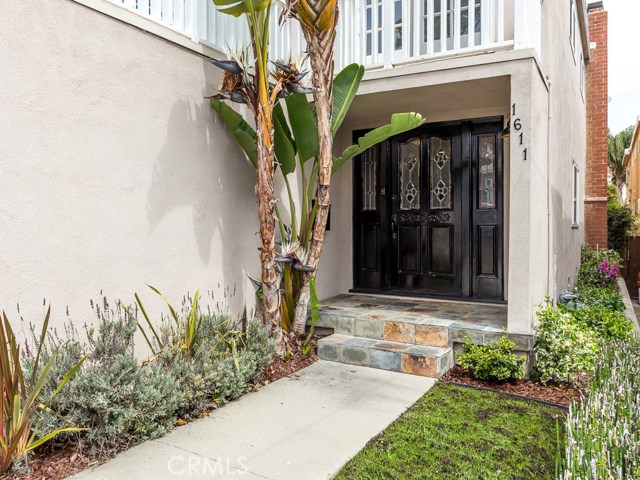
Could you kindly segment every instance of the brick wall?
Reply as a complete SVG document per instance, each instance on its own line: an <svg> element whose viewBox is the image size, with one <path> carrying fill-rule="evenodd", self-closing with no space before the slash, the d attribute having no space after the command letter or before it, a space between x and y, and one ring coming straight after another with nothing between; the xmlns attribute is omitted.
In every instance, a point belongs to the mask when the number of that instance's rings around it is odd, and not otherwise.
<svg viewBox="0 0 640 480"><path fill-rule="evenodd" d="M585 243L594 246L606 247L607 241L607 158L608 108L608 13L600 7L589 11L589 21L590 41L596 44L596 48L591 51L591 57L586 66L587 153L585 177Z"/></svg>

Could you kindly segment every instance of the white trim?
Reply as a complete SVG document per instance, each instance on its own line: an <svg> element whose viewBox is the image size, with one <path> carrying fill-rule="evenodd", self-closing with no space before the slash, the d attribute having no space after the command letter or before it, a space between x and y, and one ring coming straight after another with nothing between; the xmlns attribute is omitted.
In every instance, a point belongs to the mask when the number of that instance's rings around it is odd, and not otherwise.
<svg viewBox="0 0 640 480"><path fill-rule="evenodd" d="M208 57L213 57L220 56L222 53L217 49L199 42L184 34L166 25L154 21L107 0L71 0L73 1L123 22L155 35L203 56Z"/></svg>

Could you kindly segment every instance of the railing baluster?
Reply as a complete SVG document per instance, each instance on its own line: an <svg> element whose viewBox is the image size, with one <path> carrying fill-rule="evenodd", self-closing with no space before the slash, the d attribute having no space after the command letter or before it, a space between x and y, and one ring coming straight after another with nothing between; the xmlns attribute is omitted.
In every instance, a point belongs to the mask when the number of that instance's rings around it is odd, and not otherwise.
<svg viewBox="0 0 640 480"><path fill-rule="evenodd" d="M420 55L420 51L422 16L422 7L425 0L411 0L409 3L411 9L407 13L408 16L413 19L412 27L411 42L412 45L411 52L408 54L412 57L416 57Z"/></svg>
<svg viewBox="0 0 640 480"><path fill-rule="evenodd" d="M504 33L504 25L505 11L504 0L497 0L497 42L500 43L505 40Z"/></svg>
<svg viewBox="0 0 640 480"><path fill-rule="evenodd" d="M142 15L146 17L150 17L149 6L149 0L137 0L137 12Z"/></svg>
<svg viewBox="0 0 640 480"><path fill-rule="evenodd" d="M150 0L149 8L150 12L150 18L154 20L155 21L161 21L161 0Z"/></svg>
<svg viewBox="0 0 640 480"><path fill-rule="evenodd" d="M492 43L493 33L493 23L494 11L493 6L494 0L481 0L481 44L486 45Z"/></svg>
<svg viewBox="0 0 640 480"><path fill-rule="evenodd" d="M453 0L453 19L454 23L453 28L453 50L459 50L461 47L461 30L460 26L461 22L461 0ZM476 0L470 0L470 3L472 3Z"/></svg>
<svg viewBox="0 0 640 480"><path fill-rule="evenodd" d="M443 52L447 51L448 29L447 27L448 7L449 0L441 0L440 9L440 51Z"/></svg>
<svg viewBox="0 0 640 480"><path fill-rule="evenodd" d="M173 0L173 8L174 12L173 25L176 29L183 30L185 26L184 15L184 0Z"/></svg>
<svg viewBox="0 0 640 480"><path fill-rule="evenodd" d="M475 14L476 0L469 0L468 21L468 42L467 47L471 47L475 46Z"/></svg>
<svg viewBox="0 0 640 480"><path fill-rule="evenodd" d="M173 4L172 0L161 0L161 21L165 24L172 25L173 21Z"/></svg>
<svg viewBox="0 0 640 480"><path fill-rule="evenodd" d="M435 33L434 29L435 25L434 8L434 0L427 0L427 54L434 54Z"/></svg>

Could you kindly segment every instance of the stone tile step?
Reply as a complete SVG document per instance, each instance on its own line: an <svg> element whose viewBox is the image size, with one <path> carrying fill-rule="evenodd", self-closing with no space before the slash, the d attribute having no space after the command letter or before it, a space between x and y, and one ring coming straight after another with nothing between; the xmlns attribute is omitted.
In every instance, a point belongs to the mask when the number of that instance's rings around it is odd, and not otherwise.
<svg viewBox="0 0 640 480"><path fill-rule="evenodd" d="M455 343L463 343L468 339L473 343L483 345L497 340L505 334L504 330L479 323L474 323L462 321L456 317L447 319L431 314L422 314L406 312L372 311L365 313L348 309L344 310L335 308L321 311L321 320L317 326L333 329L335 334L442 348L450 347ZM529 334L507 333L511 341L515 343L517 351L532 351L535 336Z"/></svg>
<svg viewBox="0 0 640 480"><path fill-rule="evenodd" d="M438 378L445 374L454 364L454 356L453 349L449 347L442 348L369 338L338 334L334 334L319 340L318 345L318 355L320 359L354 365L358 365L386 370Z"/></svg>

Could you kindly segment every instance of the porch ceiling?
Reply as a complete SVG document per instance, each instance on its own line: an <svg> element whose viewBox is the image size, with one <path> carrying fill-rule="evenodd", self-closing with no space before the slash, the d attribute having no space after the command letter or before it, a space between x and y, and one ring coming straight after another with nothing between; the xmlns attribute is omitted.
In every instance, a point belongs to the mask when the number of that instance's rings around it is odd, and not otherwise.
<svg viewBox="0 0 640 480"><path fill-rule="evenodd" d="M476 118L482 116L495 115L503 111L508 111L510 100L510 78L505 76L410 88L360 95L356 97L349 112L346 123L353 129L372 127L387 121L392 113L414 111L426 116L428 122L442 121L453 119ZM401 82L400 78L388 81Z"/></svg>

